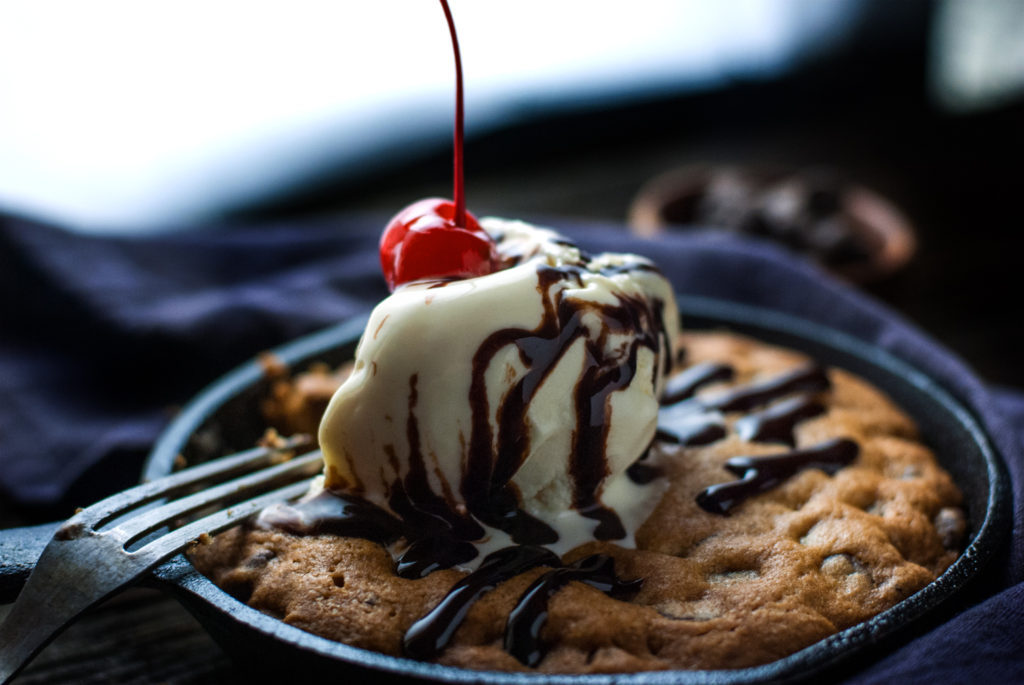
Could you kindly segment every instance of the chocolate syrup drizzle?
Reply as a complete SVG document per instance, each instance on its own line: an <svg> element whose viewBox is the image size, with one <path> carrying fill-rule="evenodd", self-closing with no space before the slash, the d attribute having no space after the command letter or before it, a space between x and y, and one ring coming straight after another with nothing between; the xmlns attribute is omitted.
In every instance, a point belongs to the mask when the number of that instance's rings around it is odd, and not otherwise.
<svg viewBox="0 0 1024 685"><path fill-rule="evenodd" d="M434 571L448 568L471 561L478 556L478 549L470 542L443 535L415 539L396 561L396 575L403 578L416 579L425 577Z"/></svg>
<svg viewBox="0 0 1024 685"><path fill-rule="evenodd" d="M653 481L662 475L661 469L645 462L647 453L626 469L627 476L635 483L639 485L645 485Z"/></svg>
<svg viewBox="0 0 1024 685"><path fill-rule="evenodd" d="M520 545L501 549L485 557L477 569L456 583L436 607L409 628L403 639L403 652L410 657L425 660L435 657L448 645L457 629L463 622L470 608L478 599L501 583L519 574L539 566L557 567L561 565L559 557L546 548L528 545Z"/></svg>
<svg viewBox="0 0 1024 685"><path fill-rule="evenodd" d="M572 581L578 581L591 586L616 599L623 599L637 592L643 584L643 579L623 581L614 574L614 560L606 555L597 554L583 558L566 566L549 571L534 581L521 597L509 616L504 637L504 649L526 666L535 667L542 659L546 651L540 640L540 633L547 619L549 601L559 590Z"/></svg>
<svg viewBox="0 0 1024 685"><path fill-rule="evenodd" d="M401 538L411 539L411 544L397 559L396 574L404 578L414 579L424 577L434 570L448 568L471 561L479 554L473 543L455 538L445 530L439 530L428 518L425 526L415 528L378 506L352 494L324 490L308 500L293 504L276 504L264 510L257 521L258 527L275 528L298 536L327 535L361 538L387 545Z"/></svg>
<svg viewBox="0 0 1024 685"><path fill-rule="evenodd" d="M700 388L715 382L731 381L734 376L734 369L728 365L712 362L704 362L692 366L670 377L666 384L661 404L670 405L691 398Z"/></svg>
<svg viewBox="0 0 1024 685"><path fill-rule="evenodd" d="M457 513L448 499L434 492L430 485L424 458L421 452L418 422L415 411L418 400L417 382L419 376L415 373L410 379L406 436L409 448L408 467L405 477L396 479L392 484L388 502L391 509L410 525L419 531L428 531L432 537L437 535L463 540L477 540L485 535L484 529L471 517Z"/></svg>
<svg viewBox="0 0 1024 685"><path fill-rule="evenodd" d="M802 469L817 468L831 475L855 460L859 452L859 446L852 440L841 438L827 441L805 450L796 450L782 454L756 457L746 456L731 458L726 463L725 468L742 479L735 481L713 485L698 494L697 501L702 508L712 513L727 515L732 508L750 496L769 490Z"/></svg>
<svg viewBox="0 0 1024 685"><path fill-rule="evenodd" d="M406 534L407 526L400 520L376 505L355 495L325 490L307 500L293 504L278 503L262 511L256 525L267 528L275 528L298 536L327 535L362 538L385 544L393 542Z"/></svg>
<svg viewBox="0 0 1024 685"><path fill-rule="evenodd" d="M824 368L811 364L763 382L738 387L702 403L706 408L726 412L748 411L797 392L821 392L830 388L830 382Z"/></svg>
<svg viewBox="0 0 1024 685"><path fill-rule="evenodd" d="M734 426L742 439L749 442L776 442L795 446L794 428L798 422L823 414L825 409L822 404L807 396L798 396L784 401L763 411L739 419Z"/></svg>
<svg viewBox="0 0 1024 685"><path fill-rule="evenodd" d="M663 304L620 296L618 305L583 304L563 296L564 290L554 286L566 281L581 287L583 266L543 267L538 268L538 288L544 308L540 324L534 329L508 328L495 331L481 345L474 356L470 398L473 414L468 458L459 489L470 511L482 522L506 532L519 544L552 544L558 535L547 525L519 508L519 497L511 480L530 452L526 415L535 393L570 348L581 338L585 348L586 366L573 392L577 419L569 465L574 507L583 515L598 521L594 536L601 540L620 539L627 534L617 514L598 501L599 485L609 472L606 450L609 426L605 418L608 396L629 385L635 375L639 348L645 347L668 358L662 314ZM506 394L497 410L498 435L494 435L484 376L496 354L514 345L527 372ZM608 334L629 333L634 336L626 352L605 349ZM597 339L592 339L583 321L584 313L597 311L605 327ZM648 264L638 262L633 268Z"/></svg>
<svg viewBox="0 0 1024 685"><path fill-rule="evenodd" d="M762 382L744 385L710 397L694 397L699 389L716 382L731 380L735 370L724 364L706 362L692 366L669 380L663 409L659 414L658 440L690 447L705 445L726 437L728 432L722 413L749 411L779 401L774 406L739 418L733 427L744 441L781 443L795 447L794 429L799 422L822 414L826 408L811 395L831 388L825 369L815 365L807 365ZM807 449L760 457L737 457L727 461L725 467L741 479L708 487L697 496L697 503L706 511L724 515L747 498L770 489L804 468L819 468L830 474L853 461L859 452L858 444L850 440L837 438ZM641 485L657 476L656 468L638 461L626 473Z"/></svg>
<svg viewBox="0 0 1024 685"><path fill-rule="evenodd" d="M559 557L546 548L528 545L519 545L501 549L487 556L476 570L459 581L433 610L410 626L403 639L403 651L406 656L423 660L432 659L445 649L475 602L502 582L537 567L546 566L554 569L538 577L519 598L507 621L504 639L505 649L527 666L535 666L543 658L544 648L540 641L540 633L547 618L549 600L570 581L580 581L616 598L623 598L638 591L643 583L642 579L623 581L614 574L614 560L606 555L593 555L564 566Z"/></svg>
<svg viewBox="0 0 1024 685"><path fill-rule="evenodd" d="M458 514L449 504L447 499L437 494L430 488L424 459L421 453L418 423L415 412L418 400L417 375L410 377L408 416L406 430L409 446L408 469L405 477L393 482L388 503L395 516L374 504L353 494L325 490L309 500L291 505L277 505L264 511L259 520L261 525L279 528L298 535L334 534L367 539L384 544L389 544L403 537L410 543L397 560L396 574L405 578L421 578L433 571L468 562L478 555L478 549L468 541L482 538L486 532L472 517Z"/></svg>

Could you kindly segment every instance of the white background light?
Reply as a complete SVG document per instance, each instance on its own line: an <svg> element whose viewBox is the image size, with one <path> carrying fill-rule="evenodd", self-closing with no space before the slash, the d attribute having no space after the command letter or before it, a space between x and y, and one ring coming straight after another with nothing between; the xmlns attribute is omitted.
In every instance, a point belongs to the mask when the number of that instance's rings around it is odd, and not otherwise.
<svg viewBox="0 0 1024 685"><path fill-rule="evenodd" d="M240 203L330 165L374 163L374 155L395 154L396 146L432 144L450 128L454 76L446 26L439 5L431 0L315 1L280 3L186 1L161 4L123 0L68 2L11 2L0 5L0 208L42 215L84 229L113 230L187 222L226 205ZM495 126L540 108L588 104L665 87L708 87L740 75L770 74L823 35L822 29L848 10L849 1L783 0L580 2L521 0L510 2L453 0L452 5L462 44L467 91L467 125L471 131Z"/></svg>

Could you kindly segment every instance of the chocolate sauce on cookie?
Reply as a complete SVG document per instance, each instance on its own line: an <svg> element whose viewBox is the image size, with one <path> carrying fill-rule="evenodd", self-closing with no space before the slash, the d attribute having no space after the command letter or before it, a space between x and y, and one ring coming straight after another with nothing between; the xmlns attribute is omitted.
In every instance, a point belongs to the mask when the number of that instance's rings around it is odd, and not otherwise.
<svg viewBox="0 0 1024 685"><path fill-rule="evenodd" d="M728 436L723 413L746 412L774 403L771 407L736 419L734 427L740 439L751 442L781 443L795 447L795 427L799 422L823 414L826 408L812 394L830 389L831 385L825 369L813 363L763 381L739 386L712 397L695 397L701 387L734 378L734 368L723 363L705 362L693 366L677 374L668 381L655 440L687 447L707 445ZM763 457L737 457L726 462L726 468L738 476L739 480L710 486L697 496L698 504L707 511L723 515L750 496L766 491L805 468L820 468L830 474L857 458L859 447L853 441L844 439L828 441L807 449ZM655 467L638 461L626 471L635 482L642 483L655 477Z"/></svg>
<svg viewBox="0 0 1024 685"><path fill-rule="evenodd" d="M438 535L438 536L420 538L413 541L405 552L398 557L396 565L396 574L401 577L411 579L423 578L436 570L446 569L468 562L477 557L478 553L476 546L469 542L451 537Z"/></svg>
<svg viewBox="0 0 1024 685"><path fill-rule="evenodd" d="M823 368L816 366L805 366L759 383L743 385L709 398L694 396L701 387L714 383L731 380L736 372L731 366L719 363L705 362L690 367L669 379L661 413L656 440L688 447L707 445L726 437L728 432L721 414L727 412L746 411L775 401L797 392L815 392L828 389L831 385ZM736 426L742 437L756 441L790 441L793 428L799 421L814 415L816 404L791 406L787 403L784 408L773 407L767 411L740 419Z"/></svg>
<svg viewBox="0 0 1024 685"><path fill-rule="evenodd" d="M726 437L727 431L724 425L711 417L701 417L701 421L689 422L683 422L659 426L656 433L656 440L689 447L707 445Z"/></svg>
<svg viewBox="0 0 1024 685"><path fill-rule="evenodd" d="M539 566L560 567L561 562L558 556L543 547L521 545L501 549L485 557L478 568L455 584L441 602L431 611L412 625L403 637L403 651L407 657L426 660L435 657L449 644L455 632L464 620L470 608L478 599L501 583L519 574Z"/></svg>
<svg viewBox="0 0 1024 685"><path fill-rule="evenodd" d="M674 404L690 398L703 386L716 382L731 381L734 376L734 369L729 365L713 362L703 362L690 367L674 375L667 381L662 401L664 405Z"/></svg>
<svg viewBox="0 0 1024 685"><path fill-rule="evenodd" d="M362 538L386 544L394 541L406 534L407 528L400 520L381 508L355 495L323 491L310 499L292 504L276 504L264 510L257 521L258 526L275 528L297 535L331 535Z"/></svg>
<svg viewBox="0 0 1024 685"><path fill-rule="evenodd" d="M755 457L749 456L730 458L724 468L742 478L738 480L714 485L707 488L698 495L697 502L704 510L718 514L727 514L734 507L749 497L768 490L802 470L810 468L820 469L831 475L855 460L859 452L859 446L854 441L844 438L830 440L810 448L773 455Z"/></svg>
<svg viewBox="0 0 1024 685"><path fill-rule="evenodd" d="M540 633L547 619L549 600L561 589L570 582L577 581L587 584L615 598L623 598L638 591L643 583L642 579L623 581L614 574L614 560L607 555L597 554L581 559L566 566L549 571L534 581L521 597L509 616L504 637L504 648L524 665L535 667L546 653L540 639Z"/></svg>
<svg viewBox="0 0 1024 685"><path fill-rule="evenodd" d="M614 560L606 555L593 555L564 566L556 554L542 547L520 545L501 549L485 557L478 569L456 583L436 607L410 627L403 639L403 651L406 656L419 659L432 659L445 649L475 602L502 582L537 567L546 566L554 569L539 577L520 597L507 622L504 640L505 648L525 665L534 666L542 659L544 652L539 636L547 617L549 600L563 587L571 581L583 582L615 598L622 598L638 591L642 583L641 579L623 581L614 574Z"/></svg>
<svg viewBox="0 0 1024 685"><path fill-rule="evenodd" d="M445 524L444 520L421 515L417 521L414 512L395 511L403 515L402 520L382 508L355 495L325 490L307 500L291 504L278 504L265 509L258 519L256 525L265 528L274 528L299 536L332 535L365 539L383 544L390 544L404 537L410 544L397 560L396 574L404 578L421 578L436 570L449 568L473 560L478 554L476 546L455 536L455 530Z"/></svg>
<svg viewBox="0 0 1024 685"><path fill-rule="evenodd" d="M824 369L817 365L807 365L763 382L738 387L721 395L702 402L706 408L726 412L748 411L798 392L819 392L829 389L830 383Z"/></svg>
<svg viewBox="0 0 1024 685"><path fill-rule="evenodd" d="M735 427L742 440L753 442L777 442L795 446L794 428L798 422L823 414L826 408L820 403L806 396L786 400L761 412L743 417L736 422Z"/></svg>
<svg viewBox="0 0 1024 685"><path fill-rule="evenodd" d="M627 468L626 472L628 477L635 483L639 485L645 485L664 475L661 469L653 465L645 463L641 460L636 461Z"/></svg>

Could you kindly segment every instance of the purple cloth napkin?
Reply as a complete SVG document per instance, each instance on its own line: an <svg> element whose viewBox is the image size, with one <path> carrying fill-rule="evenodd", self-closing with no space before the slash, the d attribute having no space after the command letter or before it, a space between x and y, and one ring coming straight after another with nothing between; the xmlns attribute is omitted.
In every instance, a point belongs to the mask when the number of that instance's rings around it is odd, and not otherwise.
<svg viewBox="0 0 1024 685"><path fill-rule="evenodd" d="M0 493L51 517L133 483L147 450L178 407L218 376L263 350L366 310L386 294L377 259L377 241L384 217L345 217L250 227L212 228L151 238L96 238L79 236L23 219L0 215ZM975 411L1008 464L1015 503L1012 540L1006 555L992 571L985 599L853 674L849 683L1024 681L1024 485L1024 396L984 386L956 357L880 304L769 245L696 232L666 236L655 241L638 239L616 228L561 224L563 231L590 251L630 251L652 256L680 292L764 306L820 322L885 348L935 378Z"/></svg>

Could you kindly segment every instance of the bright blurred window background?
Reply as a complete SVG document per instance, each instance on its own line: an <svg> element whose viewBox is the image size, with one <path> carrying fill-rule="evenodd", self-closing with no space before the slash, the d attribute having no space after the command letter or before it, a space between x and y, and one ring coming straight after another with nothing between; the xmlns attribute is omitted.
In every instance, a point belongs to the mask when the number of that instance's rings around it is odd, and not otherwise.
<svg viewBox="0 0 1024 685"><path fill-rule="evenodd" d="M86 1L0 3L0 207L45 218L84 231L150 230L197 221L330 171L356 175L389 168L449 144L454 79L450 47L443 16L435 0L251 2L234 1L157 3L122 0ZM629 2L537 0L451 0L462 45L467 91L467 128L470 136L567 110L584 111L623 101L724 88L738 81L773 79L841 44L864 3L851 0L633 0ZM967 108L1006 89L977 88L979 62L996 59L1012 91L1022 75L984 41L985 31L1021 36L1022 3L1015 0L951 0L940 18L942 39L960 46L952 59L941 52L934 83L956 107ZM1011 34L991 11L1016 16L1018 32ZM966 16L974 17L971 37L956 32ZM978 6L988 10L987 20L978 20Z"/></svg>
<svg viewBox="0 0 1024 685"><path fill-rule="evenodd" d="M0 16L0 205L86 229L101 230L188 222L329 168L348 167L354 174L449 141L454 74L447 28L436 0L254 2L240 1L155 3L120 0L18 3L3 4ZM721 87L736 78L770 77L786 69L797 57L822 47L856 6L849 0L651 0L572 2L555 0L451 1L461 41L467 92L467 127L470 135L561 108L596 107L618 98L647 96L659 91Z"/></svg>

